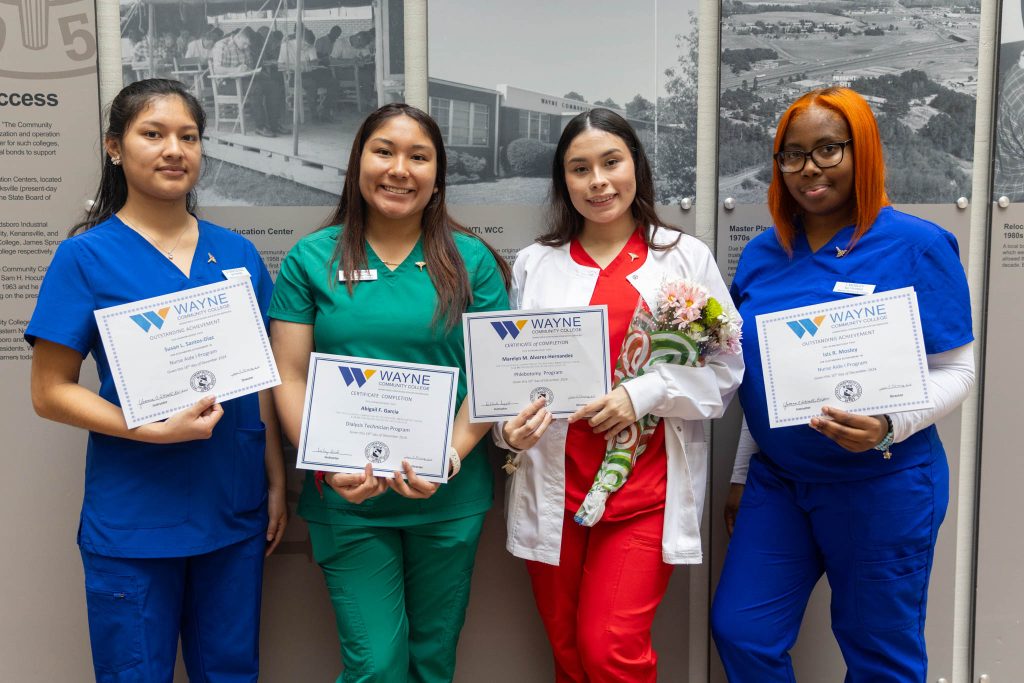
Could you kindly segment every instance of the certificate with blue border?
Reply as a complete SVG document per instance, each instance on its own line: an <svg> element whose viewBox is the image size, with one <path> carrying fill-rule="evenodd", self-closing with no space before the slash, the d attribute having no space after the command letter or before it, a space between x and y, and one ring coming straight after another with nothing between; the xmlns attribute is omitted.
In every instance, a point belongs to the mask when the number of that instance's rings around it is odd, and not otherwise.
<svg viewBox="0 0 1024 683"><path fill-rule="evenodd" d="M402 469L402 460L408 461L419 476L431 482L446 483L448 474L448 451L451 441L458 386L459 368L409 363L318 353L312 353L310 359L297 460L297 468L360 474L370 462L375 476L389 476Z"/></svg>
<svg viewBox="0 0 1024 683"><path fill-rule="evenodd" d="M225 281L95 311L96 320L127 426L132 428L166 418L191 406L204 396L212 394L221 402L279 385L280 379L271 350L261 312L249 277L233 277Z"/></svg>
<svg viewBox="0 0 1024 683"><path fill-rule="evenodd" d="M611 390L607 307L602 305L560 309L524 310L463 314L470 422L490 422L510 419L539 397L545 398L548 409L555 417L566 417Z"/></svg>
<svg viewBox="0 0 1024 683"><path fill-rule="evenodd" d="M848 412L872 415L932 407L928 383L928 369L916 294L911 287L756 316L770 428L807 424L812 416L820 415L822 406L835 407Z"/></svg>

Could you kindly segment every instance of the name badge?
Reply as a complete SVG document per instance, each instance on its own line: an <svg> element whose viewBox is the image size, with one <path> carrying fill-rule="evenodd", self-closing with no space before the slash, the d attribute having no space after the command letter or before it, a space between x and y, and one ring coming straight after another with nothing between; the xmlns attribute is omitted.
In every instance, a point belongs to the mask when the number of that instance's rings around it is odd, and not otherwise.
<svg viewBox="0 0 1024 683"><path fill-rule="evenodd" d="M875 284L869 284L842 282L836 282L832 292L857 295L868 295L874 293L875 289Z"/></svg>
<svg viewBox="0 0 1024 683"><path fill-rule="evenodd" d="M374 281L378 278L376 269L368 269L364 270L354 271L352 279L354 281ZM338 270L338 282L345 282L346 280L345 272L342 270Z"/></svg>
<svg viewBox="0 0 1024 683"><path fill-rule="evenodd" d="M222 270L225 279L244 278L251 278L251 275L246 267L240 267L236 268L226 269Z"/></svg>

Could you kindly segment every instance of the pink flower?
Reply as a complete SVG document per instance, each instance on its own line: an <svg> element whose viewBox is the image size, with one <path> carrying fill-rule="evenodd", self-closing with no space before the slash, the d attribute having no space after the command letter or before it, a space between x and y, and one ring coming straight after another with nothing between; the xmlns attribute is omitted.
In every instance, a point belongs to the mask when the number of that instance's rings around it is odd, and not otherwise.
<svg viewBox="0 0 1024 683"><path fill-rule="evenodd" d="M672 312L671 321L680 328L700 318L704 307L708 302L709 293L707 289L695 283L683 280L679 281L667 282L662 285L662 295L666 307Z"/></svg>

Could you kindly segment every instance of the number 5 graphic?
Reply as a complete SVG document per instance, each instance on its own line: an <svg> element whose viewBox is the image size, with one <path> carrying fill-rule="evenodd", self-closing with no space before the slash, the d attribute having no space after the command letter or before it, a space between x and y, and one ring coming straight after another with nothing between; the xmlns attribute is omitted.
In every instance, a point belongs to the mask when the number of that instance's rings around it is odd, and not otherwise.
<svg viewBox="0 0 1024 683"><path fill-rule="evenodd" d="M58 21L64 45L73 48L66 50L66 56L75 61L80 61L92 58L96 53L96 41L94 36L88 29L88 16L83 13L62 17ZM81 41L81 49L73 49L77 41ZM72 29L72 24L82 24L80 28Z"/></svg>

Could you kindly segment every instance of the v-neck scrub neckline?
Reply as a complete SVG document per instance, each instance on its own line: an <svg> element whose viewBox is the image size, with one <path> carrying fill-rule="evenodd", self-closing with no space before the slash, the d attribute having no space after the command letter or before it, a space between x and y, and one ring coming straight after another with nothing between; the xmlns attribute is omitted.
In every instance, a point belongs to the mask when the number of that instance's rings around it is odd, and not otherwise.
<svg viewBox="0 0 1024 683"><path fill-rule="evenodd" d="M153 243L138 231L127 224L114 213L110 219L112 224L130 233L147 246L150 251L187 282L191 282L193 277L199 257L203 248L204 238L203 221L197 218L197 243L190 262L189 274L187 275Z"/></svg>
<svg viewBox="0 0 1024 683"><path fill-rule="evenodd" d="M392 270L376 253L369 241L365 241L365 247L367 258L367 267L370 269L376 269L378 274L378 279L398 276L410 267L415 267L415 263L423 260L422 243L422 236L420 236L407 256ZM417 271L425 272L422 268Z"/></svg>

